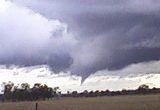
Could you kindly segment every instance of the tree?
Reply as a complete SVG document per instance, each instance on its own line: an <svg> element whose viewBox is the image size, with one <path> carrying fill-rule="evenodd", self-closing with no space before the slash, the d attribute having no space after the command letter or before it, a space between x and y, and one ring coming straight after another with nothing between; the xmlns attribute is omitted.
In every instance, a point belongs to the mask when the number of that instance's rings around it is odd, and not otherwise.
<svg viewBox="0 0 160 110"><path fill-rule="evenodd" d="M139 86L138 89L149 89L149 86L145 84L143 84Z"/></svg>
<svg viewBox="0 0 160 110"><path fill-rule="evenodd" d="M53 95L55 96L60 88L58 87L54 87L53 90Z"/></svg>
<svg viewBox="0 0 160 110"><path fill-rule="evenodd" d="M21 86L22 89L26 90L30 89L30 85L27 83L22 83Z"/></svg>
<svg viewBox="0 0 160 110"><path fill-rule="evenodd" d="M143 84L138 87L138 92L144 94L146 94L149 89L149 86L145 84Z"/></svg>
<svg viewBox="0 0 160 110"><path fill-rule="evenodd" d="M77 91L73 91L72 93L72 97L77 97L78 96L78 92Z"/></svg>
<svg viewBox="0 0 160 110"><path fill-rule="evenodd" d="M15 86L13 82L9 81L11 82L5 83L2 84L2 85L4 89L4 99L7 101L30 101L43 100L47 99L52 98L53 94L53 90L50 86L49 88L46 84L43 85L39 83L34 84L34 85L31 89L30 86L28 83L22 83L20 86L22 88L18 88L19 86ZM57 90L59 90L59 87L55 87L54 90L56 94Z"/></svg>
<svg viewBox="0 0 160 110"><path fill-rule="evenodd" d="M61 96L61 92L59 87L54 87L52 92L52 96L56 98L57 99L59 99Z"/></svg>
<svg viewBox="0 0 160 110"><path fill-rule="evenodd" d="M4 91L4 98L7 100L11 100L12 98L12 93L14 89L14 83L10 81L8 83L4 82L3 81Z"/></svg>

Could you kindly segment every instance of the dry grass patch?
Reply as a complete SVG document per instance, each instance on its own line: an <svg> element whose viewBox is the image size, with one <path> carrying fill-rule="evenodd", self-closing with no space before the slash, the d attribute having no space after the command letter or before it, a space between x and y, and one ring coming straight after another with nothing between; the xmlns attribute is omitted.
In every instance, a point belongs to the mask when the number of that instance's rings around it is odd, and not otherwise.
<svg viewBox="0 0 160 110"><path fill-rule="evenodd" d="M42 101L38 102L39 106L39 109L37 110L160 110L160 95L135 95L133 96L121 96L107 97L103 97L85 98L64 98L59 100L47 101ZM0 110L35 110L35 102L23 102L19 103L4 103L0 104Z"/></svg>

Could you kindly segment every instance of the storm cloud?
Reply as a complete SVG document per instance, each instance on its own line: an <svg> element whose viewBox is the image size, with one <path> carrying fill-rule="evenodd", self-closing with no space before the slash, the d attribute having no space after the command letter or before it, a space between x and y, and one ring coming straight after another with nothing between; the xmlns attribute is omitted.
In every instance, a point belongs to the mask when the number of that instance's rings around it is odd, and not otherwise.
<svg viewBox="0 0 160 110"><path fill-rule="evenodd" d="M40 65L47 64L55 71L69 71L74 74L82 76L85 78L91 74L101 70L107 69L110 71L119 70L129 65L143 62L154 61L158 61L160 58L160 30L159 32L160 24L160 4L158 0L120 0L100 0L102 1L94 0L56 0L14 0L11 2L7 2L2 0L6 5L11 4L11 9L9 8L3 12L0 12L0 37L1 46L0 59L0 63L4 65L7 64L12 64L24 66Z"/></svg>
<svg viewBox="0 0 160 110"><path fill-rule="evenodd" d="M12 65L27 66L42 65L46 65L44 64L51 66L54 71L60 71L64 70L69 67L72 63L72 59L69 54L68 52L72 47L75 43L76 41L71 35L67 33L67 25L63 23L62 23L58 20L50 20L39 14L32 11L32 10L19 6L16 5L10 2L1 1L0 8L1 9L3 9L0 14L0 51L0 64L5 65Z"/></svg>

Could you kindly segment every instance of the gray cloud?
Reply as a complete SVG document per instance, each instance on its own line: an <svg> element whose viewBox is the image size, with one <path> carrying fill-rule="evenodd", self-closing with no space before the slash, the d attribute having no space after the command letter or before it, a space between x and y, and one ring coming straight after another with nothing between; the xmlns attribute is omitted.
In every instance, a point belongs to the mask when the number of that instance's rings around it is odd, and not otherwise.
<svg viewBox="0 0 160 110"><path fill-rule="evenodd" d="M54 71L70 71L74 74L82 75L85 78L91 74L103 69L114 70L121 69L128 65L135 63L146 62L154 60L155 61L160 59L160 44L159 46L160 38L159 36L160 34L159 30L160 26L160 15L159 17L160 8L159 1L151 0L126 0L103 0L99 1L95 0L85 0L85 2L82 0L33 0L14 0L13 3L26 7L34 11L33 13L35 14L39 13L44 16L49 21L46 25L50 28L50 24L49 20L59 20L58 26L53 23L56 28L52 29L52 28L44 34L49 34L49 40L43 44L43 42L36 45L44 47L39 48L27 45L29 52L23 51L26 45L19 44L22 49L17 49L16 45L12 46L16 48L11 48L9 47L3 50L8 50L9 54L5 52L3 56L0 61L1 64L7 64L26 65L24 66L32 65L47 64L51 66ZM1 37L1 45L6 42L13 41L11 43L19 38L15 37L12 41L11 38ZM37 31L38 33L42 29L35 27ZM3 30L0 36L6 36ZM25 31L23 29L15 31ZM35 39L31 39L35 44ZM39 35L36 39L40 40ZM22 42L23 36L19 42ZM44 24L40 25L43 27ZM36 26L39 24L34 24Z"/></svg>
<svg viewBox="0 0 160 110"><path fill-rule="evenodd" d="M73 60L70 55L69 52L74 45L76 41L77 40L72 37L72 35L67 32L67 24L63 23L56 19L50 20L39 14L34 12L31 10L14 4L9 2L1 1L1 5L0 8L3 8L2 12L0 12L0 25L1 23L0 30L0 51L0 64L3 65L15 65L24 66L45 65L49 65L52 69L53 70L57 72L60 71L66 71L64 70L70 67L70 66L73 62Z"/></svg>

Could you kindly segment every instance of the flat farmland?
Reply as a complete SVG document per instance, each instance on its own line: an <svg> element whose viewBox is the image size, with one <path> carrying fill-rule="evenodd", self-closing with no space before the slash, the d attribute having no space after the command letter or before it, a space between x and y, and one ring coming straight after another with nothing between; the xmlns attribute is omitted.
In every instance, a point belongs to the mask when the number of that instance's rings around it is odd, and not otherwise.
<svg viewBox="0 0 160 110"><path fill-rule="evenodd" d="M125 96L121 96L103 97L85 98L62 98L58 100L43 101L39 101L38 104L38 110L160 110L160 96L159 94L157 95L143 95ZM37 102L16 102L12 103L11 102L7 103L0 103L0 110L35 110L35 103Z"/></svg>

